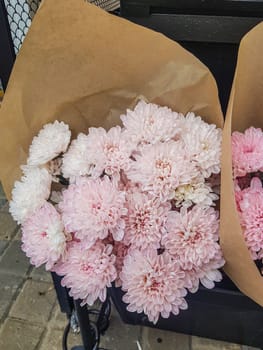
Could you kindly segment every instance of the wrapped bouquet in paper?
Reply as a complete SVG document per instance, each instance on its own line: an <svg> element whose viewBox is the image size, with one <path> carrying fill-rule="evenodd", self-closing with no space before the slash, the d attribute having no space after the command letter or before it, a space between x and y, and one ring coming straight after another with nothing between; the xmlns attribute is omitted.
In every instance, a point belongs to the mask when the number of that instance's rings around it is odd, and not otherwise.
<svg viewBox="0 0 263 350"><path fill-rule="evenodd" d="M45 264L46 268L62 276L62 284L70 289L70 295L92 305L96 299L105 300L107 289L114 283L125 291L123 299L129 311L144 312L155 324L160 316L166 318L187 308L186 295L197 291L200 284L211 289L223 278L219 269L225 264L219 244L219 214L217 207L219 196L222 116L215 81L206 67L176 43L159 34L108 14L82 1L60 0L54 4L51 0L46 0L38 12L16 62L1 109L1 179L10 199L10 211L22 228L22 248L35 266Z"/></svg>
<svg viewBox="0 0 263 350"><path fill-rule="evenodd" d="M263 66L261 56L263 48L262 42L263 27L261 23L244 37L240 46L236 71L231 93L223 136L222 167L221 224L220 234L221 244L226 260L225 270L241 291L263 306L263 281L260 269L263 256L263 241L262 237L263 227L262 215L263 211L263 191L262 187L263 169L263 134L262 109L263 105L262 98L263 89L262 85L263 73Z"/></svg>

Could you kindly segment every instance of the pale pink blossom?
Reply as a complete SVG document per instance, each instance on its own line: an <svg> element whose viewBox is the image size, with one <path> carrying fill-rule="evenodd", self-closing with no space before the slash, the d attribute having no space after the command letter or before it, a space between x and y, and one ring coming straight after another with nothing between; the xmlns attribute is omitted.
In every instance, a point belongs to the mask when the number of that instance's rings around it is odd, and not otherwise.
<svg viewBox="0 0 263 350"><path fill-rule="evenodd" d="M127 310L131 312L145 313L150 321L157 324L159 317L168 318L171 313L177 315L181 309L187 309L187 304L184 298L187 293L184 287L185 281L185 274L179 269L178 264L174 262L169 254L165 253L158 255L155 250L150 249L143 252L135 250L126 255L123 268L120 275L122 282L122 289L127 292L123 297L123 301L128 304Z"/></svg>
<svg viewBox="0 0 263 350"><path fill-rule="evenodd" d="M238 211L240 212L243 210L249 210L249 203L243 201L245 196L248 194L250 200L253 196L253 194L257 194L260 196L262 192L262 187L261 180L257 177L250 177L250 179L248 178L244 180L245 183L250 185L247 188L247 186L242 189L239 184L240 182L238 177L234 181L235 198ZM240 204L242 204L242 208L241 210ZM240 184L243 185L243 182Z"/></svg>
<svg viewBox="0 0 263 350"><path fill-rule="evenodd" d="M126 115L121 115L121 119L128 135L137 145L154 144L160 142L166 142L170 140L174 137L180 132L180 128L178 128L178 114L167 107L162 107L152 103L146 103L144 100L139 101L134 110L127 110Z"/></svg>
<svg viewBox="0 0 263 350"><path fill-rule="evenodd" d="M62 217L65 227L68 232L75 232L77 238L83 240L88 247L95 243L97 239L105 239L110 231L115 240L121 240L124 234L125 224L123 216L127 214L127 209L124 207L125 203L125 192L119 191L114 184L110 181L108 177L104 177L104 179L93 179L82 177L84 178L77 178L76 183L69 185L68 189L63 191L63 199L59 206L62 213Z"/></svg>
<svg viewBox="0 0 263 350"><path fill-rule="evenodd" d="M225 263L223 258L221 249L218 243L218 213L211 207L204 207L195 205L192 209L188 210L183 206L179 212L170 212L166 225L167 232L164 236L162 243L164 247L171 255L176 262L185 273L185 287L191 292L196 292L201 284L210 289L215 287L214 282L219 282L222 278L221 272L218 269L222 267Z"/></svg>
<svg viewBox="0 0 263 350"><path fill-rule="evenodd" d="M88 156L89 162L93 167L91 171L92 177L97 178L101 176L104 173L111 176L120 176L120 171L128 169L130 157L133 151L135 146L122 130L119 126L111 128L108 132L102 128L89 128L87 152Z"/></svg>
<svg viewBox="0 0 263 350"><path fill-rule="evenodd" d="M64 228L59 214L53 206L47 202L45 202L42 207L33 212L22 225L22 249L30 259L30 263L38 267L43 264L46 264L46 269L50 270L53 266L64 254L66 246L66 236L64 232Z"/></svg>
<svg viewBox="0 0 263 350"><path fill-rule="evenodd" d="M131 244L134 248L143 249L149 248L156 249L160 248L160 242L164 229L164 224L171 206L169 202L162 203L159 198L150 196L146 193L142 193L138 190L135 190L128 193L127 198L126 206L128 210L125 220L126 225L125 230L124 241L127 245Z"/></svg>
<svg viewBox="0 0 263 350"><path fill-rule="evenodd" d="M250 187L243 190L240 194L236 195L237 206L239 210L241 224L245 240L252 257L255 261L258 257L259 252L261 258L261 251L263 248L263 237L262 233L263 223L263 191L262 184L260 178L254 177L251 181Z"/></svg>
<svg viewBox="0 0 263 350"><path fill-rule="evenodd" d="M164 236L162 242L165 248L175 259L182 269L186 270L190 270L196 267L201 267L209 262L220 249L218 242L218 234L219 226L218 213L214 208L195 205L192 209L188 210L184 207L181 208L179 212L175 211L169 212L166 227L167 232Z"/></svg>
<svg viewBox="0 0 263 350"><path fill-rule="evenodd" d="M244 176L248 173L255 172L259 170L263 170L263 134L262 130L258 128L250 127L243 133L237 132L233 132L232 137L232 158L234 177L240 177Z"/></svg>
<svg viewBox="0 0 263 350"><path fill-rule="evenodd" d="M218 270L224 266L225 262L220 249L218 249L214 257L208 263L204 264L200 267L194 267L189 270L183 270L185 273L185 286L190 292L195 293L199 289L200 283L206 288L211 289L215 287L215 282L220 282L222 279L222 273Z"/></svg>
<svg viewBox="0 0 263 350"><path fill-rule="evenodd" d="M195 167L188 159L181 142L170 141L166 143L159 143L152 146L148 146L143 149L140 154L135 155L135 160L131 162L131 166L127 174L128 178L132 181L139 184L141 187L142 191L148 192L154 196L160 197L164 201L165 201L173 198L175 190L179 186L189 184L197 175L197 171Z"/></svg>
<svg viewBox="0 0 263 350"><path fill-rule="evenodd" d="M58 156L67 150L68 145L70 141L71 133L67 124L60 122L56 121L53 123L46 124L39 132L38 135L34 137L31 145L29 149L29 157L27 163L31 166L37 166L45 164Z"/></svg>
<svg viewBox="0 0 263 350"><path fill-rule="evenodd" d="M105 245L99 241L89 249L85 249L81 243L71 242L67 250L67 254L64 261L55 266L54 271L58 274L64 276L61 282L62 286L65 286L70 289L69 294L71 296L75 299L82 299L82 305L87 304L92 306L98 297L102 302L106 300L107 287L111 287L111 283L116 279L117 275L115 265L115 257L112 253L112 245Z"/></svg>

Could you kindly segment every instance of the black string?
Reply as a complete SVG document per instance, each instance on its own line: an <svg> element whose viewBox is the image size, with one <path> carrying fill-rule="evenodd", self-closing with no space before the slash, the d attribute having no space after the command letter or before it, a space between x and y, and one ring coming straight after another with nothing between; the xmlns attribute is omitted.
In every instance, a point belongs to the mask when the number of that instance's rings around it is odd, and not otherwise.
<svg viewBox="0 0 263 350"><path fill-rule="evenodd" d="M67 341L70 329L70 321L65 328L63 335L62 342L62 349L64 350L68 350L67 343Z"/></svg>
<svg viewBox="0 0 263 350"><path fill-rule="evenodd" d="M70 325L70 321L69 321L64 330L62 341L62 350L69 350L68 347L68 338L70 331L71 326ZM87 312L91 315L99 315L100 311L96 309L87 310ZM96 340L96 344L98 344L99 346L101 334L100 336L100 330L97 330ZM99 347L95 347L94 350L110 350L108 349ZM92 326L93 324L94 329L98 327L97 326L95 322L91 322ZM96 346L95 344L94 346Z"/></svg>

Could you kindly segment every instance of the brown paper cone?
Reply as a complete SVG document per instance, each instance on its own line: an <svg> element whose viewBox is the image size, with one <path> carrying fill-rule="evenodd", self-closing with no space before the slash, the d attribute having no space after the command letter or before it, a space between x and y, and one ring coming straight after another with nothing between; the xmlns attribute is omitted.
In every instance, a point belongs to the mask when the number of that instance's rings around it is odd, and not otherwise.
<svg viewBox="0 0 263 350"><path fill-rule="evenodd" d="M0 177L7 194L9 197L14 180L20 176L19 166L26 161L28 149L33 137L45 123L59 119L69 124L74 133L85 131L91 126L102 126L107 128L119 123L119 116L141 96L151 102L169 106L174 110L184 112L192 111L203 116L205 120L222 127L223 121L216 84L210 72L200 61L176 43L162 35L109 14L82 0L45 0L35 18L15 64L0 112L0 160L1 164Z"/></svg>
<svg viewBox="0 0 263 350"><path fill-rule="evenodd" d="M242 132L247 128L251 126L263 128L263 61L262 57L263 53L263 23L262 23L249 32L243 39L240 45L237 65L223 133L221 183L220 241L224 256L226 260L225 271L243 293L247 295L259 304L263 306L263 279L252 259L246 246L243 236L235 203L232 175L231 138L231 133L236 130Z"/></svg>

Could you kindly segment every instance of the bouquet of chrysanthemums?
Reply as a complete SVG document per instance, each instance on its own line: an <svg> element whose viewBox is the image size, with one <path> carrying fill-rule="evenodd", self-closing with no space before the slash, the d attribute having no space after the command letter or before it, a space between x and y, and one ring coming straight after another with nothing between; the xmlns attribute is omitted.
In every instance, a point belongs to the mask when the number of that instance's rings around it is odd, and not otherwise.
<svg viewBox="0 0 263 350"><path fill-rule="evenodd" d="M263 131L259 128L250 127L243 133L237 132L233 132L232 137L232 150L233 172L235 187L235 195L236 203L241 225L246 244L253 260L259 260L263 258L263 190L262 186L263 172Z"/></svg>
<svg viewBox="0 0 263 350"><path fill-rule="evenodd" d="M160 316L167 318L172 313L176 315L179 311L188 308L185 299L187 291L196 292L200 284L211 289L222 277L219 270L224 262L218 241L219 215L215 207L218 200L221 144L221 130L212 124L208 124L193 113L183 115L168 108L145 102L141 100L133 110L127 110L126 114L120 116L122 127L116 126L107 131L103 128L89 128L88 134L81 133L70 143L71 134L68 126L61 121L45 125L30 145L27 164L22 166L23 178L15 183L10 204L10 211L22 228L22 248L34 266L46 265L46 269L63 276L62 285L69 288L71 296L91 305L96 299L105 300L107 289L114 282L126 292L123 298L129 311L144 312L154 324Z"/></svg>

